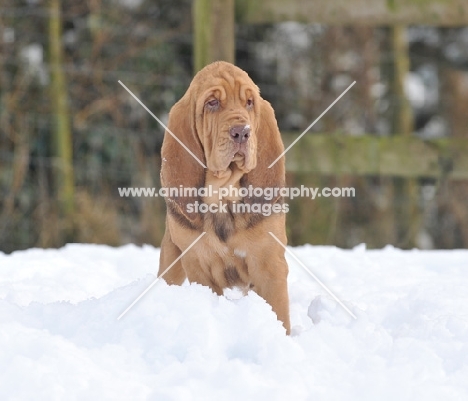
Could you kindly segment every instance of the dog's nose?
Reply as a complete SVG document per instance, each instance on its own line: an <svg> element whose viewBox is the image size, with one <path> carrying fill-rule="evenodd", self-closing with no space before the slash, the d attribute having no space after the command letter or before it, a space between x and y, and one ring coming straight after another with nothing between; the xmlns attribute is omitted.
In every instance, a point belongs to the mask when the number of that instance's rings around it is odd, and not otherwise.
<svg viewBox="0 0 468 401"><path fill-rule="evenodd" d="M237 143L243 143L247 141L249 139L250 135L250 126L248 125L237 125L239 126L234 126L230 128L229 132L232 139Z"/></svg>

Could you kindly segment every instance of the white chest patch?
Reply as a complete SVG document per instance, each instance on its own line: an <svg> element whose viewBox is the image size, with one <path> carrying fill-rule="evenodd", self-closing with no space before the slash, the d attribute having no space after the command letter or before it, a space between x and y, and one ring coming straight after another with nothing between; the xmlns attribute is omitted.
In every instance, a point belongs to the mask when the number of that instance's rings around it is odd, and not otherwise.
<svg viewBox="0 0 468 401"><path fill-rule="evenodd" d="M238 256L236 257L245 258L246 256L246 251L238 249L234 249L234 255Z"/></svg>

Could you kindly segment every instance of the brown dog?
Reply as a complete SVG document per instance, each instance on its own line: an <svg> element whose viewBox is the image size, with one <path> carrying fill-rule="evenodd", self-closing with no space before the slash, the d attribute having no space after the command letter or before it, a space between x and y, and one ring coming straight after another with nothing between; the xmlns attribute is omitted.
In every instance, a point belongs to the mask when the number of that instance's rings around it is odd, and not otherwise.
<svg viewBox="0 0 468 401"><path fill-rule="evenodd" d="M236 286L254 290L270 304L289 335L290 327L287 282L288 268L284 255L284 248L270 236L270 231L286 245L284 205L280 196L255 196L252 192L245 196L232 192L220 199L216 191L225 188L282 188L285 182L284 156L271 168L267 168L284 150L272 107L260 96L258 88L244 71L226 62L216 62L207 66L196 75L184 96L171 109L168 125L169 130L202 162L206 165L206 169L166 131L162 151L161 184L166 188L212 188L212 193L192 193L188 196L166 196L167 213L165 234L162 242L159 274L163 273L195 240L203 232L207 233L163 276L168 283L180 285L186 279L208 286L220 296L224 288ZM204 213L195 206L203 204L212 210Z"/></svg>

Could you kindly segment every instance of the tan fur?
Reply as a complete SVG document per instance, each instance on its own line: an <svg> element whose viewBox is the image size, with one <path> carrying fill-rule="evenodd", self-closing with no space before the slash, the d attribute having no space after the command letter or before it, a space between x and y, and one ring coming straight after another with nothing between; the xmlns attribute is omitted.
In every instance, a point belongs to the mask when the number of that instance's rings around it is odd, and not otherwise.
<svg viewBox="0 0 468 401"><path fill-rule="evenodd" d="M206 171L171 135L166 132L162 150L161 182L163 187L206 187L210 185L215 189L228 186L243 187L279 188L285 185L284 157L270 169L266 168L284 149L273 110L268 102L261 98L258 88L244 71L226 62L216 62L206 67L196 75L186 93L173 107L169 117L168 127L207 167ZM203 232L207 233L163 276L168 283L180 285L186 279L208 286L220 296L225 288L236 286L254 290L270 304L289 335L290 329L287 281L288 268L284 256L284 249L267 232L271 232L286 245L285 222L285 213L273 213L267 217L257 213L188 213L187 205L196 201L208 204L220 202L216 195L211 198L185 197L166 198L167 209L166 230L161 246L160 274ZM228 131L235 125L251 125L251 135L242 150L238 150ZM270 204L283 203L279 198L268 201L263 198L225 199L221 200L231 206L233 202ZM213 110L207 102L218 99L221 105Z"/></svg>

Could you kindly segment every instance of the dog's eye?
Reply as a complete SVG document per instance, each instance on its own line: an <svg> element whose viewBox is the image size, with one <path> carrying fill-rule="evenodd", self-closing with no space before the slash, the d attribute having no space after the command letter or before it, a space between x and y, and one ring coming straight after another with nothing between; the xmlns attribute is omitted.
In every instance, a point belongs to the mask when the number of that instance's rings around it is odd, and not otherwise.
<svg viewBox="0 0 468 401"><path fill-rule="evenodd" d="M205 105L209 110L216 110L219 106L220 104L218 99L214 99L207 101Z"/></svg>
<svg viewBox="0 0 468 401"><path fill-rule="evenodd" d="M254 103L253 99L249 98L251 99L248 99L246 104L247 108L252 108Z"/></svg>

